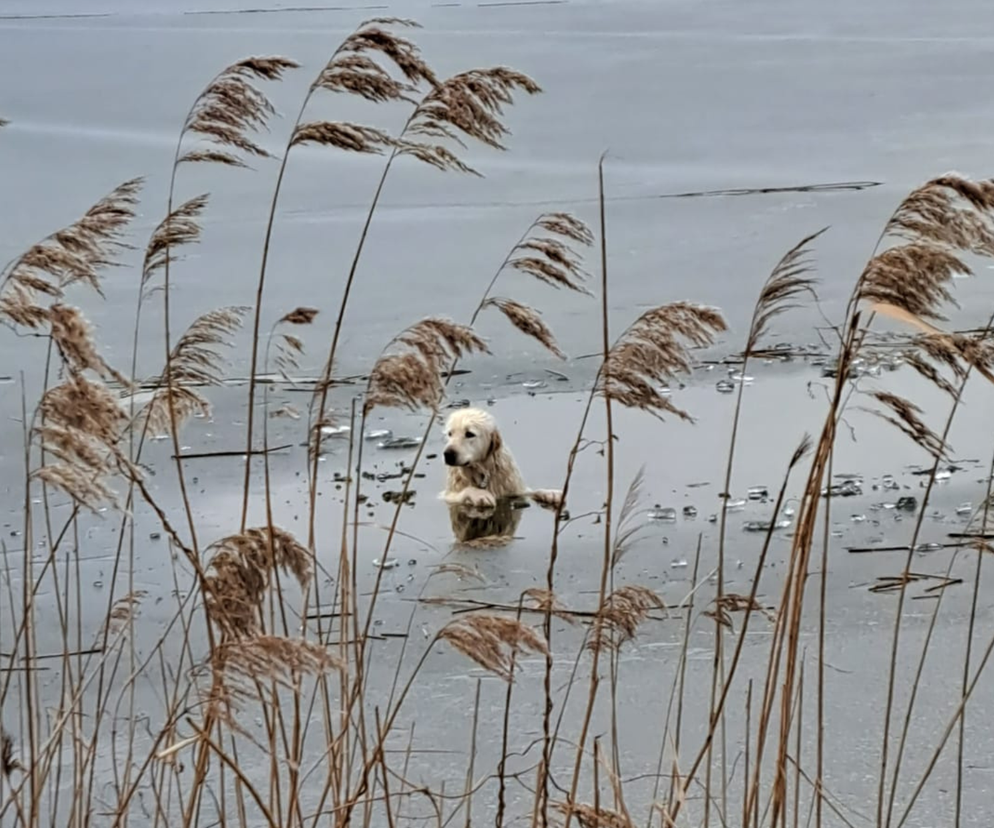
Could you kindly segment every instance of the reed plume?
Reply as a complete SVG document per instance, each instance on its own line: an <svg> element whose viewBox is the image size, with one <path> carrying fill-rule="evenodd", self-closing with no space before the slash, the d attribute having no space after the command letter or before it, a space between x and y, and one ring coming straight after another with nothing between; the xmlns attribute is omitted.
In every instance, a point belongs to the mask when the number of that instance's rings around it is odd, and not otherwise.
<svg viewBox="0 0 994 828"><path fill-rule="evenodd" d="M15 756L14 741L8 732L0 726L0 775L9 780L14 771L23 771L24 769Z"/></svg>
<svg viewBox="0 0 994 828"><path fill-rule="evenodd" d="M616 566L642 533L645 529L645 524L636 519L640 513L640 506L644 481L645 467L642 465L629 486L619 514L618 523L613 543L612 558L612 566Z"/></svg>
<svg viewBox="0 0 994 828"><path fill-rule="evenodd" d="M232 306L212 310L198 317L178 340L169 357L168 382L160 387L142 410L141 415L150 434L168 434L170 423L170 396L178 425L193 416L207 416L211 410L209 402L194 386L216 386L222 383L220 347L230 345L227 338L241 327L243 317L250 309L243 306Z"/></svg>
<svg viewBox="0 0 994 828"><path fill-rule="evenodd" d="M634 828L631 819L623 813L600 807L580 803L556 802L552 807L564 816L575 817L582 828Z"/></svg>
<svg viewBox="0 0 994 828"><path fill-rule="evenodd" d="M223 643L216 648L212 656L212 666L234 697L258 697L258 681L272 681L284 687L292 689L296 678L306 675L317 676L340 668L341 662L321 644L302 639L268 635L256 635L252 637Z"/></svg>
<svg viewBox="0 0 994 828"><path fill-rule="evenodd" d="M275 571L279 569L292 575L303 590L309 584L313 574L313 557L310 551L289 532L278 527L249 528L242 532L224 538L212 545L212 552L205 581L205 600L210 618L224 634L225 639L243 639L257 635L260 631L258 612Z"/></svg>
<svg viewBox="0 0 994 828"><path fill-rule="evenodd" d="M142 286L145 287L159 271L163 270L175 261L174 248L197 243L200 239L202 230L200 221L208 202L208 195L202 194L185 202L168 214L160 223L153 232L146 247L142 269Z"/></svg>
<svg viewBox="0 0 994 828"><path fill-rule="evenodd" d="M51 300L61 300L67 287L82 281L102 296L100 280L103 269L118 264L118 254L127 247L123 240L124 231L133 218L143 180L136 178L124 182L88 209L77 221L51 234L32 246L6 267L0 275L0 320L34 329L42 328L49 319L46 306L38 303L41 296L47 296Z"/></svg>
<svg viewBox="0 0 994 828"><path fill-rule="evenodd" d="M318 313L318 309L307 307L299 307L286 314L277 321L270 336L270 344L275 337L276 347L276 356L274 362L277 369L283 378L289 382L294 382L289 375L299 367L299 361L304 352L303 340L292 334L278 332L278 328L283 325L303 326L312 324Z"/></svg>
<svg viewBox="0 0 994 828"><path fill-rule="evenodd" d="M475 352L489 353L487 346L469 327L438 318L426 318L408 327L388 344L385 354L378 359L369 377L365 406L367 412L375 407L394 407L415 410L422 408L437 409L444 396L442 373L450 361Z"/></svg>
<svg viewBox="0 0 994 828"><path fill-rule="evenodd" d="M73 372L92 371L105 379L112 379L127 387L131 384L126 377L108 364L98 352L93 338L92 327L79 308L58 303L50 306L47 312L52 338L62 358Z"/></svg>
<svg viewBox="0 0 994 828"><path fill-rule="evenodd" d="M496 307L510 321L513 326L526 335L536 340L548 350L560 359L567 358L558 345L551 330L541 317L538 311L531 307L511 299L499 297L491 297L484 302L484 307Z"/></svg>
<svg viewBox="0 0 994 828"><path fill-rule="evenodd" d="M273 155L248 135L266 128L270 117L276 112L269 98L251 82L255 80L279 81L287 70L299 67L295 61L282 57L249 57L230 65L220 72L196 99L181 130L180 141L191 136L206 141L206 146L198 146L178 156L177 163L207 162L239 167L247 167L243 156L269 158Z"/></svg>
<svg viewBox="0 0 994 828"><path fill-rule="evenodd" d="M438 634L437 638L448 643L455 649L475 662L485 670L509 682L513 680L512 666L517 655L529 652L544 654L548 652L546 642L533 629L519 620L490 614L479 614L455 620L446 625Z"/></svg>
<svg viewBox="0 0 994 828"><path fill-rule="evenodd" d="M68 379L45 393L39 405L41 424L34 429L34 434L48 457L53 459L32 473L32 477L61 490L95 513L105 503L116 505L115 495L107 481L119 458L115 450L128 419L117 397L102 383L88 380L81 374L71 371Z"/></svg>
<svg viewBox="0 0 994 828"><path fill-rule="evenodd" d="M142 600L147 594L147 590L139 589L130 592L115 601L108 616L107 623L108 629L113 635L128 627L138 614Z"/></svg>
<svg viewBox="0 0 994 828"><path fill-rule="evenodd" d="M594 633L587 646L592 650L617 651L622 646L636 636L639 628L653 609L665 609L665 604L655 592L641 585L627 585L617 589L606 597L595 618Z"/></svg>
<svg viewBox="0 0 994 828"><path fill-rule="evenodd" d="M892 424L908 436L917 444L938 460L948 455L951 448L939 435L922 422L920 416L923 412L921 408L908 400L890 392L880 390L872 392L871 396L893 414L886 414L876 409L866 408L868 412Z"/></svg>
<svg viewBox="0 0 994 828"><path fill-rule="evenodd" d="M494 67L486 69L475 69L457 74L435 85L419 103L397 142L396 154L411 156L442 171L454 171L480 175L478 171L461 160L454 152L438 141L449 141L462 148L466 146L464 138L473 139L499 151L507 148L502 142L511 133L502 120L504 107L513 103L515 91L532 95L541 92L540 86L528 76L506 67Z"/></svg>
<svg viewBox="0 0 994 828"><path fill-rule="evenodd" d="M676 406L656 388L656 383L665 383L677 375L689 373L691 369L689 347L704 347L713 343L715 333L727 330L725 321L719 312L713 309L684 302L678 302L653 308L640 316L625 332L610 350L602 366L598 381L598 392L627 407L644 410L660 418L666 413L673 414L684 420L693 421L689 414Z"/></svg>
<svg viewBox="0 0 994 828"><path fill-rule="evenodd" d="M531 608L542 613L549 613L571 624L576 623L576 617L559 600L550 589L534 587L523 590L522 597L528 600Z"/></svg>
<svg viewBox="0 0 994 828"><path fill-rule="evenodd" d="M824 228L803 239L786 253L777 264L764 284L754 310L746 345L746 353L750 354L756 349L759 342L767 332L769 324L774 318L798 305L794 300L805 293L815 298L814 287L818 280L807 275L812 271L812 265L809 255L811 243L825 232L828 228Z"/></svg>
<svg viewBox="0 0 994 828"><path fill-rule="evenodd" d="M714 599L712 608L704 611L703 615L713 619L722 626L732 630L733 626L731 613L739 612L756 612L762 615L770 621L776 621L776 615L759 603L754 597L733 593L723 593Z"/></svg>

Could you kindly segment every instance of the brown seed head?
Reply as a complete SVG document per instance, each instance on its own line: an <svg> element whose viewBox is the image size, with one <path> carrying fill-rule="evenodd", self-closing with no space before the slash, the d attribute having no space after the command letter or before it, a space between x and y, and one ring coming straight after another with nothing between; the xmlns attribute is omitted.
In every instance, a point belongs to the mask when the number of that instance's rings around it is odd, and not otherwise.
<svg viewBox="0 0 994 828"><path fill-rule="evenodd" d="M603 649L616 650L635 637L639 628L653 609L664 609L665 605L657 594L646 587L638 585L631 585L618 588L606 598L595 620L594 633L588 645L591 650Z"/></svg>
<svg viewBox="0 0 994 828"><path fill-rule="evenodd" d="M484 669L508 681L512 680L512 667L515 656L529 652L544 654L548 652L546 642L531 627L518 620L494 615L480 614L461 618L447 624L438 634L438 639L448 642L454 648L471 659Z"/></svg>

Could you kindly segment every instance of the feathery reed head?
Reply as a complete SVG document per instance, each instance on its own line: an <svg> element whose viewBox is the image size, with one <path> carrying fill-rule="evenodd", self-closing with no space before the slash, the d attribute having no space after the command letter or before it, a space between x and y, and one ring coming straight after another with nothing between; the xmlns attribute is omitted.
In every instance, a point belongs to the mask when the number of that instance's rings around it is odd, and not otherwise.
<svg viewBox="0 0 994 828"><path fill-rule="evenodd" d="M179 162L211 162L240 167L247 166L237 153L264 158L272 157L270 153L249 137L249 133L265 129L275 110L268 97L253 84L252 80L278 81L287 70L299 66L295 61L281 57L249 57L226 67L208 86L195 101L182 130L183 137L192 134L208 141L208 148L195 148L179 157Z"/></svg>
<svg viewBox="0 0 994 828"><path fill-rule="evenodd" d="M0 725L0 776L9 779L11 775L14 771L23 771L23 767L20 762L16 759L14 752L14 742L12 737Z"/></svg>
<svg viewBox="0 0 994 828"><path fill-rule="evenodd" d="M450 141L465 148L464 136L499 150L507 149L502 142L511 132L502 121L504 107L513 103L513 95L518 90L530 95L542 91L537 83L526 75L505 67L496 67L487 69L475 69L455 75L434 86L418 105L397 145L397 154L410 155L441 170L464 172L479 175L477 171L460 160L456 154L437 141Z"/></svg>
<svg viewBox="0 0 994 828"><path fill-rule="evenodd" d="M0 278L0 316L13 324L38 329L47 321L44 306L38 304L39 294L58 300L63 297L65 288L80 281L101 294L100 277L103 269L117 264L117 253L126 246L123 241L124 230L134 217L142 179L136 178L123 183L88 209L84 215L72 224L39 241L6 267Z"/></svg>
<svg viewBox="0 0 994 828"><path fill-rule="evenodd" d="M213 386L221 383L221 356L217 349L230 344L226 338L237 331L250 308L243 306L232 306L212 310L198 317L178 340L171 353L159 388L141 412L151 434L168 433L173 411L178 425L195 415L206 416L210 410L210 402L191 386Z"/></svg>
<svg viewBox="0 0 994 828"><path fill-rule="evenodd" d="M179 206L163 219L153 232L147 245L142 268L142 285L146 286L156 273L175 261L174 248L197 243L201 235L200 220L208 202L208 195L202 194L191 199Z"/></svg>
<svg viewBox="0 0 994 828"><path fill-rule="evenodd" d="M724 318L715 309L683 302L678 302L651 309L640 316L625 332L610 350L602 366L598 381L598 389L600 393L627 407L642 409L658 417L666 412L690 421L690 415L677 407L655 387L654 383L663 383L677 375L691 372L689 348L707 346L713 343L715 334L727 330Z"/></svg>
<svg viewBox="0 0 994 828"><path fill-rule="evenodd" d="M32 431L46 454L46 464L33 473L33 477L61 490L95 513L105 502L116 506L116 498L107 481L116 460L115 448L128 419L116 396L102 383L89 381L81 374L70 372L68 379L45 393L39 405L41 424Z"/></svg>
<svg viewBox="0 0 994 828"><path fill-rule="evenodd" d="M279 333L276 337L276 353L275 364L277 369L287 382L294 383L289 375L299 367L299 360L304 351L303 341L297 336L286 333ZM281 317L274 326L273 334L282 325L302 326L311 324L318 314L318 309L307 307L298 307Z"/></svg>
<svg viewBox="0 0 994 828"><path fill-rule="evenodd" d="M438 640L446 641L455 649L471 659L485 670L507 681L512 681L512 665L516 655L531 652L542 654L548 653L546 642L530 627L519 620L490 614L479 614L461 618L447 624L438 634Z"/></svg>
<svg viewBox="0 0 994 828"><path fill-rule="evenodd" d="M289 532L278 527L272 527L272 539L268 527L258 527L224 538L212 545L213 554L209 563L205 587L206 595L205 600L210 617L226 637L239 639L255 635L259 632L258 612L274 572L279 569L292 574L302 589L306 587L313 575L313 557L310 551Z"/></svg>
<svg viewBox="0 0 994 828"><path fill-rule="evenodd" d="M713 609L705 610L703 615L713 619L722 626L734 630L731 613L750 611L762 614L768 621L775 621L775 614L755 600L748 596L734 593L725 593L714 598Z"/></svg>
<svg viewBox="0 0 994 828"><path fill-rule="evenodd" d="M433 86L437 84L435 74L423 59L415 43L390 30L395 27L420 28L415 21L398 18L383 17L367 20L360 24L339 47L311 86L315 88L358 95L372 102L384 102L404 98L422 80ZM377 57L385 59L399 70L406 81L397 80L378 62Z"/></svg>
<svg viewBox="0 0 994 828"><path fill-rule="evenodd" d="M115 601L107 619L107 627L110 633L115 634L120 632L129 625L138 614L142 599L147 595L147 591L139 589L128 593Z"/></svg>
<svg viewBox="0 0 994 828"><path fill-rule="evenodd" d="M617 650L625 643L633 639L642 623L647 619L652 609L665 609L665 605L656 593L648 588L640 585L629 585L617 589L606 598L597 615L594 627L594 634L587 646L593 650L605 649L610 651Z"/></svg>
<svg viewBox="0 0 994 828"><path fill-rule="evenodd" d="M899 318L918 323L923 320L943 320L942 304L955 304L947 286L954 276L971 274L970 268L957 254L967 252L994 258L994 180L974 182L955 174L948 174L932 180L911 192L901 203L885 227L885 237L897 240L898 244L881 252L868 262L859 280L858 298L869 303L872 309L887 313L895 309Z"/></svg>
<svg viewBox="0 0 994 828"><path fill-rule="evenodd" d="M765 334L772 319L781 314L797 306L795 299L804 293L815 297L814 287L818 280L807 275L813 269L808 257L811 243L829 228L824 228L802 239L782 257L764 284L755 308L746 346L746 354L751 353Z"/></svg>
<svg viewBox="0 0 994 828"><path fill-rule="evenodd" d="M645 529L645 525L636 520L639 511L644 481L645 467L641 466L628 489L621 509L613 546L612 558L613 564L617 565Z"/></svg>
<svg viewBox="0 0 994 828"><path fill-rule="evenodd" d="M295 129L289 146L304 144L313 144L332 147L343 150L365 154L382 154L384 149L394 147L394 139L380 129L350 122L321 121L301 123Z"/></svg>
<svg viewBox="0 0 994 828"><path fill-rule="evenodd" d="M292 677L304 675L321 675L341 666L340 661L322 645L303 639L289 638L272 635L258 635L245 639L223 643L216 648L212 656L214 669L222 673L226 680L234 680L243 686L251 686L258 680L273 681L292 688Z"/></svg>
<svg viewBox="0 0 994 828"><path fill-rule="evenodd" d="M116 370L109 366L98 352L92 336L92 327L79 308L61 304L53 304L47 311L52 338L64 360L75 373L90 370L107 379L113 379L125 386L130 386L129 380Z"/></svg>
<svg viewBox="0 0 994 828"><path fill-rule="evenodd" d="M868 412L892 424L908 436L923 449L938 459L948 456L950 446L921 420L922 408L904 398L887 391L878 390L871 393L871 396L892 412L892 416L875 409L863 408Z"/></svg>
<svg viewBox="0 0 994 828"><path fill-rule="evenodd" d="M536 340L548 350L560 359L565 359L566 356L559 347L550 328L542 319L538 311L531 307L508 298L493 297L486 300L483 307L496 307L510 321L513 326L526 335Z"/></svg>
<svg viewBox="0 0 994 828"><path fill-rule="evenodd" d="M522 597L528 601L532 609L559 617L571 624L576 624L576 617L563 605L552 591L545 588L534 587L523 590Z"/></svg>
<svg viewBox="0 0 994 828"><path fill-rule="evenodd" d="M468 327L438 318L426 318L410 326L393 339L387 349L396 351L380 357L374 366L369 379L365 405L367 411L377 406L416 409L421 408L437 408L445 395L441 377L450 361L475 352L490 353L485 343Z"/></svg>
<svg viewBox="0 0 994 828"><path fill-rule="evenodd" d="M554 809L565 816L574 816L581 828L633 828L632 820L623 813L604 808L598 808L591 805L580 803L572 803L564 801L553 803Z"/></svg>

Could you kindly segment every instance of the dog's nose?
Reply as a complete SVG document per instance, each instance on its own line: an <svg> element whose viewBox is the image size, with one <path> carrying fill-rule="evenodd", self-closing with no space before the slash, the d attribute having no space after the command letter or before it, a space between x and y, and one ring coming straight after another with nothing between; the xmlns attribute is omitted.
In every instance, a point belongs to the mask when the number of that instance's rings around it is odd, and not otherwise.
<svg viewBox="0 0 994 828"><path fill-rule="evenodd" d="M456 451L452 449L446 449L443 454L445 464L451 466L456 465L456 460L457 458Z"/></svg>

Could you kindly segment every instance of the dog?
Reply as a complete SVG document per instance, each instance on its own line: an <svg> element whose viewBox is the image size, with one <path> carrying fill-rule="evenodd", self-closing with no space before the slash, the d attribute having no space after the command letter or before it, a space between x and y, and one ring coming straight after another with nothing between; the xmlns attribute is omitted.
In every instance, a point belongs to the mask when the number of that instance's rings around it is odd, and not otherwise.
<svg viewBox="0 0 994 828"><path fill-rule="evenodd" d="M467 408L457 410L450 415L446 424L447 441L443 454L444 462L448 468L446 488L442 496L449 505L479 509L495 509L499 501L526 498L548 508L558 508L562 498L562 493L554 490L533 490L526 486L513 455L505 445L500 431L492 415L480 409Z"/></svg>

